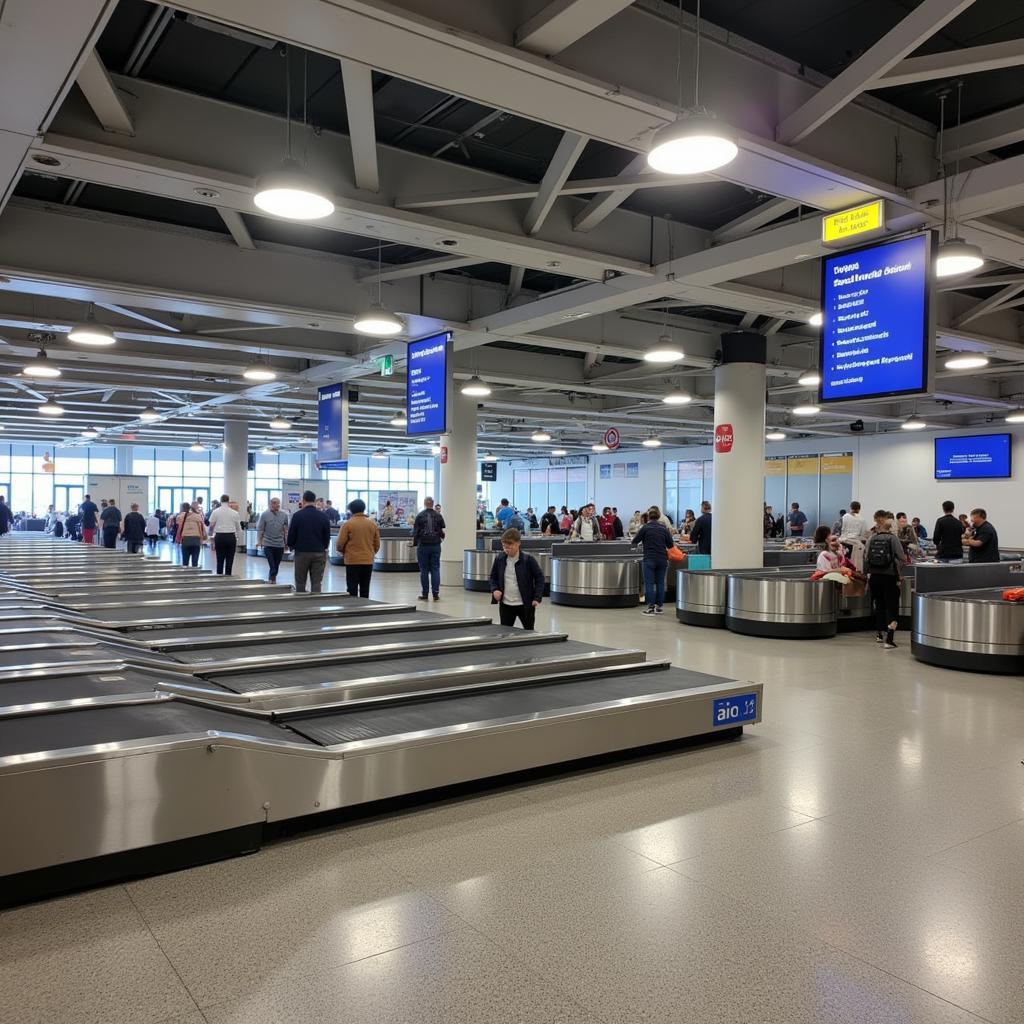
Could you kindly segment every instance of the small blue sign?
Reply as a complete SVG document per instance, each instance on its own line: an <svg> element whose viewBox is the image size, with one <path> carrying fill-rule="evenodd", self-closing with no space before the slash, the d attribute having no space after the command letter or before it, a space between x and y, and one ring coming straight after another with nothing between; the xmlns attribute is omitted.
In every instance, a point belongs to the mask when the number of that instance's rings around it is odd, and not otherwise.
<svg viewBox="0 0 1024 1024"><path fill-rule="evenodd" d="M756 692L713 700L713 726L718 727L735 725L756 720L758 711Z"/></svg>
<svg viewBox="0 0 1024 1024"><path fill-rule="evenodd" d="M321 466L327 463L342 461L345 456L343 440L344 418L343 384L335 384L318 388L318 432L317 459Z"/></svg>
<svg viewBox="0 0 1024 1024"><path fill-rule="evenodd" d="M344 460L321 462L318 459L318 468L322 470L329 470L348 471L348 460Z"/></svg>
<svg viewBox="0 0 1024 1024"><path fill-rule="evenodd" d="M407 435L444 434L447 428L447 401L448 373L447 358L450 333L446 332L411 343L407 351Z"/></svg>

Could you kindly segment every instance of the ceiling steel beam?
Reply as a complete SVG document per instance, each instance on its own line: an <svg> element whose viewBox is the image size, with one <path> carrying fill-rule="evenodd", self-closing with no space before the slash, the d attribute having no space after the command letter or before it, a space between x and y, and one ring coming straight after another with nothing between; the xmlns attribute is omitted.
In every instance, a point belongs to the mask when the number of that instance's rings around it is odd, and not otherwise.
<svg viewBox="0 0 1024 1024"><path fill-rule="evenodd" d="M978 302L963 313L956 317L953 322L954 327L964 326L972 321L997 310L1024 291L1024 284L1010 284L985 299Z"/></svg>
<svg viewBox="0 0 1024 1024"><path fill-rule="evenodd" d="M446 257L442 256L400 264L384 270L379 274L374 270L359 275L360 281L375 281L379 279L383 282L393 281L439 273L444 273L463 268L479 265L481 261L473 257Z"/></svg>
<svg viewBox="0 0 1024 1024"><path fill-rule="evenodd" d="M560 191L587 144L587 138L572 132L564 132L539 185L538 192L524 216L523 227L527 235L533 236L537 234L551 210Z"/></svg>
<svg viewBox="0 0 1024 1024"><path fill-rule="evenodd" d="M121 96L112 81L96 50L92 49L78 73L77 83L104 130L113 133L128 135L134 135L133 122Z"/></svg>
<svg viewBox="0 0 1024 1024"><path fill-rule="evenodd" d="M549 4L529 20L516 29L514 39L516 46L525 51L543 57L549 57L559 53L631 4L632 0L552 0Z"/></svg>
<svg viewBox="0 0 1024 1024"><path fill-rule="evenodd" d="M958 158L965 158L1015 144L1024 140L1024 103L967 122L958 127L946 129L946 161L953 161Z"/></svg>
<svg viewBox="0 0 1024 1024"><path fill-rule="evenodd" d="M763 203L726 224L713 233L713 240L718 243L733 241L751 234L797 208L800 204L790 199L774 198Z"/></svg>
<svg viewBox="0 0 1024 1024"><path fill-rule="evenodd" d="M968 169L948 179L949 194L954 197L955 213L958 221L974 220L1024 205L1024 154L1004 160ZM910 190L910 201L917 204L944 202L946 181L940 179Z"/></svg>
<svg viewBox="0 0 1024 1024"><path fill-rule="evenodd" d="M574 230L585 233L596 227L611 213L632 196L638 186L624 185L593 196L584 208L577 213L572 221ZM641 155L634 158L623 171L621 176L626 178L640 176L647 168L646 155Z"/></svg>
<svg viewBox="0 0 1024 1024"><path fill-rule="evenodd" d="M246 251L250 251L256 248L255 244L241 214L235 210L217 206L217 211L239 249Z"/></svg>
<svg viewBox="0 0 1024 1024"><path fill-rule="evenodd" d="M367 65L345 58L340 60L354 172L354 180L357 187L370 192L379 192L380 184L377 156L377 146L373 100L372 69Z"/></svg>
<svg viewBox="0 0 1024 1024"><path fill-rule="evenodd" d="M898 86L904 86L937 79L950 78L997 69L1024 65L1024 38L1006 41L904 59L870 85L872 90Z"/></svg>
<svg viewBox="0 0 1024 1024"><path fill-rule="evenodd" d="M776 137L782 144L791 145L799 142L818 128L904 58L970 6L975 0L923 0L892 29L810 99L782 120L776 131Z"/></svg>

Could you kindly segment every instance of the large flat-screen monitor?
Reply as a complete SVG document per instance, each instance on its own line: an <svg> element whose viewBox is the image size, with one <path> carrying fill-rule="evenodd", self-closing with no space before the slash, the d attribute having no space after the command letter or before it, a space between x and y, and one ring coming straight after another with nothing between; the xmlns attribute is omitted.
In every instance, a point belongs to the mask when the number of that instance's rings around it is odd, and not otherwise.
<svg viewBox="0 0 1024 1024"><path fill-rule="evenodd" d="M445 433L447 429L448 382L448 345L451 335L449 331L410 343L407 352L407 434L413 436Z"/></svg>
<svg viewBox="0 0 1024 1024"><path fill-rule="evenodd" d="M932 311L933 275L932 233L923 233L844 252L822 259L822 322L818 361L821 374L819 397L822 402L859 401L928 392L935 332Z"/></svg>
<svg viewBox="0 0 1024 1024"><path fill-rule="evenodd" d="M940 480L977 479L981 478L1004 479L1011 477L1012 451L1012 439L1008 432L982 435L935 437L934 478Z"/></svg>

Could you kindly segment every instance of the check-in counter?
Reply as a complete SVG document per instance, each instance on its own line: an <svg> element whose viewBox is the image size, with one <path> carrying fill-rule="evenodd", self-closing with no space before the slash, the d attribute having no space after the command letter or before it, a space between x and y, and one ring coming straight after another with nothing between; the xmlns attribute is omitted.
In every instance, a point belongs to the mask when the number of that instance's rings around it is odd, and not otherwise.
<svg viewBox="0 0 1024 1024"><path fill-rule="evenodd" d="M837 631L839 595L839 585L828 581L813 581L804 576L795 576L779 573L769 575L763 571L750 574L735 573L728 576L725 616L726 627L734 632L753 636L794 639L816 639L834 636Z"/></svg>
<svg viewBox="0 0 1024 1024"><path fill-rule="evenodd" d="M577 557L553 555L551 566L551 600L553 604L583 607L635 607L639 605L640 583L640 560L638 555L608 555L592 554L585 557Z"/></svg>

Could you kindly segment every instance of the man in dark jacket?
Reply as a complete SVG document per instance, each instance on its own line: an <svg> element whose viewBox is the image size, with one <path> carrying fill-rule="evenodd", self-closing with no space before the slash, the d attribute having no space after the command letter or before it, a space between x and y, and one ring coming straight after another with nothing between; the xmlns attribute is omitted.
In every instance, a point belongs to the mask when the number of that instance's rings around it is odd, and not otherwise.
<svg viewBox="0 0 1024 1024"><path fill-rule="evenodd" d="M102 529L103 547L108 548L115 548L118 536L121 531L122 515L113 499L109 499L100 515Z"/></svg>
<svg viewBox="0 0 1024 1024"><path fill-rule="evenodd" d="M300 509L293 514L289 525L286 544L294 553L295 593L305 593L308 576L311 593L320 593L327 560L327 551L331 538L330 524L326 515L315 507L316 495L312 490L303 491Z"/></svg>
<svg viewBox="0 0 1024 1024"><path fill-rule="evenodd" d="M5 496L0 496L0 536L4 535L10 532L13 519L13 515L8 505L7 505Z"/></svg>
<svg viewBox="0 0 1024 1024"><path fill-rule="evenodd" d="M936 546L936 556L939 562L963 561L963 543L964 525L954 514L955 507L953 501L945 501L942 505L943 515L936 522L932 538Z"/></svg>
<svg viewBox="0 0 1024 1024"><path fill-rule="evenodd" d="M555 506L548 506L547 510L542 516L540 522L540 530L542 534L549 535L555 535L560 532L559 525L559 519L555 511Z"/></svg>
<svg viewBox="0 0 1024 1024"><path fill-rule="evenodd" d="M533 631L535 624L536 609L542 602L545 584L543 571L535 558L527 553L521 551L522 536L519 530L511 528L504 532L501 539L503 552L495 557L490 576L492 603L498 604L500 620L503 626L514 626L517 619L521 621L523 629Z"/></svg>
<svg viewBox="0 0 1024 1024"><path fill-rule="evenodd" d="M90 544L94 543L94 538L98 520L99 508L92 500L90 494L85 494L83 501L79 506L80 524L84 543Z"/></svg>
<svg viewBox="0 0 1024 1024"><path fill-rule="evenodd" d="M712 524L711 503L706 501L701 503L701 514L696 520L690 532L690 539L697 547L697 553L711 555Z"/></svg>
<svg viewBox="0 0 1024 1024"><path fill-rule="evenodd" d="M439 511L434 508L434 499L427 496L424 500L424 508L416 517L414 521L412 543L417 550L417 559L420 571L421 593L419 600L426 601L431 591L435 601L439 600L441 543L444 539L446 524Z"/></svg>
<svg viewBox="0 0 1024 1024"><path fill-rule="evenodd" d="M141 553L145 539L145 527L146 521L139 511L138 503L132 503L130 511L124 518L122 529L128 553Z"/></svg>

